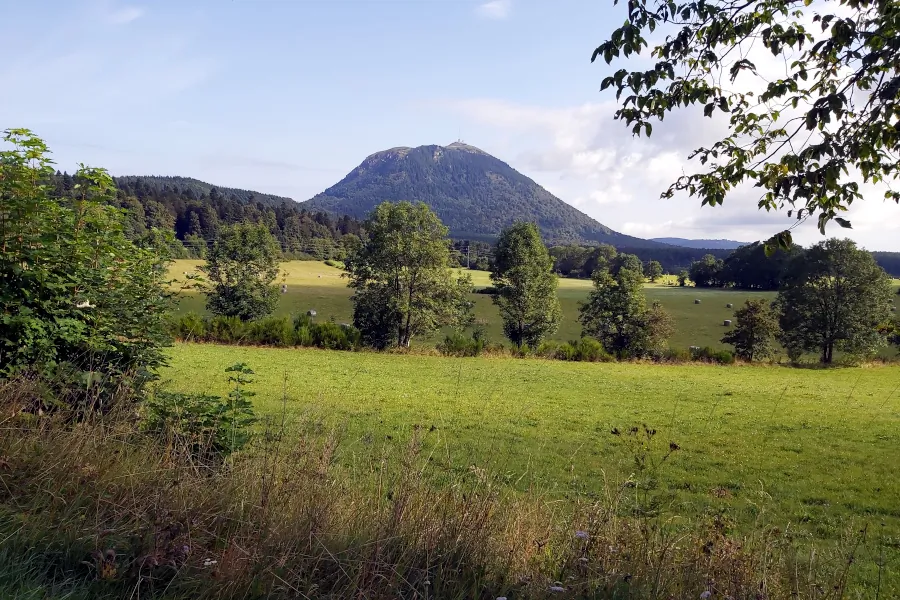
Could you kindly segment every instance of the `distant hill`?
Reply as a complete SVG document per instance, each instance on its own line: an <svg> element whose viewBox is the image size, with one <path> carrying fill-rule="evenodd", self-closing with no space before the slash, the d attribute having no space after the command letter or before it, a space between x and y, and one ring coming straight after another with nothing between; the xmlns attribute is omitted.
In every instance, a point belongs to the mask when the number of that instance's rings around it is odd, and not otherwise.
<svg viewBox="0 0 900 600"><path fill-rule="evenodd" d="M176 176L123 176L114 178L118 186L127 188L142 187L147 188L158 194L177 189L181 193L190 191L195 197L209 196L212 189L216 189L220 195L231 198L242 204L250 202L259 202L267 206L277 206L286 202L294 203L294 199L253 191L234 188L220 187L192 178Z"/></svg>
<svg viewBox="0 0 900 600"><path fill-rule="evenodd" d="M690 239L671 237L665 237L661 238L652 238L653 241L671 245L689 248L706 249L732 250L745 245L749 245L749 242L741 242L725 239Z"/></svg>
<svg viewBox="0 0 900 600"><path fill-rule="evenodd" d="M536 222L547 244L584 243L603 243L631 247L661 247L659 243L621 234L600 223L554 196L531 179L521 174L504 162L475 147L460 142L445 147L433 145L414 148L400 147L379 152L370 156L338 183L301 205L312 210L321 210L337 215L346 214L358 219L364 218L382 201L422 201L431 207L450 230L451 238L489 240L496 237L503 228L518 220Z"/></svg>

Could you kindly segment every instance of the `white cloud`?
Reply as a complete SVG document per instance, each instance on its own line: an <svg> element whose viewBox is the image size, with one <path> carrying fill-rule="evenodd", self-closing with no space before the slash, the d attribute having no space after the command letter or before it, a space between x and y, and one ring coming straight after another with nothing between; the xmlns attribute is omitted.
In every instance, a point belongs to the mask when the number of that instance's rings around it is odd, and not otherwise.
<svg viewBox="0 0 900 600"><path fill-rule="evenodd" d="M502 20L508 18L512 9L512 0L492 0L476 6L476 14L483 18L495 20Z"/></svg>
<svg viewBox="0 0 900 600"><path fill-rule="evenodd" d="M107 19L111 24L123 25L134 21L142 17L145 13L145 9L134 6L128 6L113 10L107 15Z"/></svg>
<svg viewBox="0 0 900 600"><path fill-rule="evenodd" d="M722 138L729 128L724 112L711 119L691 111L682 112L654 125L652 138L635 138L623 124L614 120L615 102L601 102L565 107L545 107L519 104L497 99L467 99L440 103L441 107L478 126L479 137L488 141L492 152L552 191L557 196L613 229L641 237L671 236L705 238L729 238L744 241L763 239L794 224L783 211L770 213L758 209L759 190L746 185L733 190L721 207L701 207L699 199L681 195L663 200L659 195L682 174L700 171L704 166L686 159L692 150ZM872 249L896 249L896 237L900 224L900 206L882 201L883 189L868 185L864 189L866 200L858 202L847 214L855 229L845 230L835 224L826 229L829 236L847 236ZM814 222L808 222L794 230L795 239L804 245L822 240ZM884 223L897 223L896 228L887 228Z"/></svg>

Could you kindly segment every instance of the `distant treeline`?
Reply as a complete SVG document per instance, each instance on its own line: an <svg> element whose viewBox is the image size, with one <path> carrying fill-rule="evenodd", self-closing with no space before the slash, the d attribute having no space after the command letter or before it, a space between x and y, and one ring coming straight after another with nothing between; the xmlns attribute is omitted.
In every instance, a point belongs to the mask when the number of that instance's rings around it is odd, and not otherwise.
<svg viewBox="0 0 900 600"><path fill-rule="evenodd" d="M791 252L779 251L770 257L766 255L762 243L753 243L735 250L715 249L697 249L677 247L667 248L615 247L619 253L636 255L646 265L651 261L658 261L666 273L678 274L682 271L690 272L692 281L697 282L703 287L732 287L744 289L777 290L785 262L793 252L801 249L797 247ZM589 278L597 266L598 259L609 254L610 246L602 244L598 246L584 246L572 245L551 247L549 251L554 260L554 267L559 276L575 278ZM890 275L900 278L900 252L872 252L876 262Z"/></svg>
<svg viewBox="0 0 900 600"><path fill-rule="evenodd" d="M215 187L189 177L125 176L115 178L118 206L128 212L128 235L135 239L144 236L153 228L172 231L181 244L171 249L175 256L202 258L220 226L244 222L265 224L279 242L286 258L315 259L343 259L347 246L364 233L364 222L349 216L336 217L324 212L310 211L288 198L239 189ZM645 263L658 260L665 272L675 274L685 271L708 255L726 263L738 251L697 249L681 247L623 247L616 247L617 252L636 255ZM563 277L588 278L596 267L598 257L608 254L608 245L597 246L577 245L554 246L550 249L556 272ZM489 269L494 246L479 235L466 239L454 240L453 249L460 266L483 270ZM889 274L900 278L900 252L874 252L875 259ZM75 181L70 174L57 172L52 183L58 197L72 195ZM747 270L744 260L741 267L745 272L764 271L771 272L774 267L768 262ZM769 282L762 285L754 280L750 289L778 289ZM760 258L758 250L753 258Z"/></svg>
<svg viewBox="0 0 900 600"><path fill-rule="evenodd" d="M597 266L599 258L610 255L610 245L602 244L598 246L567 245L550 247L549 251L554 260L555 271L563 277L580 278L589 278ZM658 261L665 272L676 274L682 270L688 270L693 262L701 259L706 255L711 253L718 258L725 259L732 252L728 250L708 250L676 247L664 248L617 247L614 249L623 254L631 254L637 256L643 262Z"/></svg>

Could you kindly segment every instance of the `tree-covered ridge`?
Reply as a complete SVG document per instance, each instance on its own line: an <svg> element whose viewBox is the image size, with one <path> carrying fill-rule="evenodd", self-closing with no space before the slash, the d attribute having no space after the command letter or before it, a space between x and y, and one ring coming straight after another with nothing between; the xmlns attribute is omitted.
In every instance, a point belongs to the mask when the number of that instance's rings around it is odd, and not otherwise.
<svg viewBox="0 0 900 600"><path fill-rule="evenodd" d="M549 244L584 243L604 243L633 247L662 247L662 244L617 233L552 195L546 190L502 161L472 146L456 143L446 147L434 145L411 148L394 148L371 155L341 181L302 205L312 210L322 210L335 214L346 214L359 219L364 217L383 201L422 201L433 209L450 231L451 238L494 239L500 231L518 221L533 222L538 224L543 240Z"/></svg>
<svg viewBox="0 0 900 600"><path fill-rule="evenodd" d="M116 184L120 187L127 187L140 186L160 191L177 186L181 190L185 191L189 190L198 197L209 195L214 188L221 194L227 197L232 197L242 203L261 203L265 205L277 206L287 202L295 202L292 198L263 193L256 191L216 186L190 177L174 176L137 176L136 175L115 177Z"/></svg>
<svg viewBox="0 0 900 600"><path fill-rule="evenodd" d="M264 224L277 239L287 256L309 256L324 259L343 256L345 235L359 236L362 228L360 221L343 215L337 217L318 211L309 211L290 199L243 190L217 187L194 179L181 177L149 177L130 176L114 178L117 189L114 203L127 212L127 233L134 239L147 235L153 228L172 231L185 248L176 248L176 256L180 252L202 257L222 226L243 223ZM56 172L52 184L57 197L66 197L72 194L74 180L69 174Z"/></svg>

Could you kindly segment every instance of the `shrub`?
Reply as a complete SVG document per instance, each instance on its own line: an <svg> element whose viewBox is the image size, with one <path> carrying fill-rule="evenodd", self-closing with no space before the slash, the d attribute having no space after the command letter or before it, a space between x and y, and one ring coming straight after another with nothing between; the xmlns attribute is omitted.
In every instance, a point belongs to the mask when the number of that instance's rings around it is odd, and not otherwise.
<svg viewBox="0 0 900 600"><path fill-rule="evenodd" d="M326 322L319 324L313 324L310 329L314 345L321 348L336 350L353 350L358 345L360 336L358 330L348 325L341 325L331 322Z"/></svg>
<svg viewBox="0 0 900 600"><path fill-rule="evenodd" d="M206 339L211 342L230 344L241 343L246 335L247 325L238 317L215 316L206 320Z"/></svg>
<svg viewBox="0 0 900 600"><path fill-rule="evenodd" d="M482 352L486 343L482 336L477 331L470 337L464 335L460 332L453 332L445 337L443 341L437 345L437 350L446 356L472 357L479 356Z"/></svg>
<svg viewBox="0 0 900 600"><path fill-rule="evenodd" d="M108 410L112 398L125 398L121 390L132 390L131 399L138 399L146 384L156 378L156 369L166 363L162 348L170 342L165 317L172 296L165 287L166 265L159 248L149 241L139 246L126 235L124 214L113 206L116 189L112 178L105 170L81 167L72 181L72 187L51 198L55 180L46 144L26 129L6 130L0 149L0 351L0 378L26 373L54 382L63 372L81 382L63 397L85 411ZM173 237L160 234L155 238L171 242Z"/></svg>
<svg viewBox="0 0 900 600"><path fill-rule="evenodd" d="M270 317L258 321L250 322L247 328L247 333L245 341L261 345L286 347L296 345L297 341L297 333L291 320L287 317Z"/></svg>
<svg viewBox="0 0 900 600"><path fill-rule="evenodd" d="M170 326L170 332L175 339L186 341L205 340L206 332L206 324L204 318L194 312L190 312L174 318Z"/></svg>
<svg viewBox="0 0 900 600"><path fill-rule="evenodd" d="M176 454L182 453L203 463L218 461L243 448L250 441L252 434L251 428L257 421L250 399L254 394L244 388L253 381L248 376L254 373L242 362L226 369L229 374L228 381L235 385L226 398L204 394L186 394L159 390L149 398L145 406L146 415L143 426L146 431L163 437Z"/></svg>
<svg viewBox="0 0 900 600"><path fill-rule="evenodd" d="M336 268L340 268L340 265L334 261L330 259L324 261L324 264L327 266Z"/></svg>
<svg viewBox="0 0 900 600"><path fill-rule="evenodd" d="M685 348L678 348L674 349L668 349L659 356L659 360L665 362L674 362L678 363L685 362L689 362L693 359L691 351Z"/></svg>
<svg viewBox="0 0 900 600"><path fill-rule="evenodd" d="M479 294L490 295L494 295L498 293L498 289L492 285L487 287L474 289L474 293Z"/></svg>
<svg viewBox="0 0 900 600"><path fill-rule="evenodd" d="M716 350L708 346L700 348L691 348L691 356L692 360L696 361L723 364L733 364L735 361L734 354L726 350Z"/></svg>
<svg viewBox="0 0 900 600"><path fill-rule="evenodd" d="M575 352L575 360L587 362L611 362L616 359L607 352L599 341L590 337L584 337L570 343Z"/></svg>

